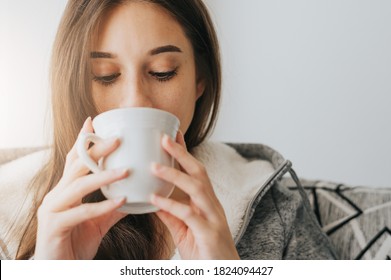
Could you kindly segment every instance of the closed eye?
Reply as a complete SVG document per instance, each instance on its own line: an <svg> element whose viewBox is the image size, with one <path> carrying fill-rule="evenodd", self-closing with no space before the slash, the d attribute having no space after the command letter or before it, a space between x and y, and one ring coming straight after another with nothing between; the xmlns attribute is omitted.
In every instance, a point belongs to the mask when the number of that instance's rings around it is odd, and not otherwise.
<svg viewBox="0 0 391 280"><path fill-rule="evenodd" d="M115 74L103 76L98 76L94 75L93 78L94 81L96 81L105 86L109 86L112 85L121 74L122 73L115 73Z"/></svg>
<svg viewBox="0 0 391 280"><path fill-rule="evenodd" d="M160 82L164 82L169 80L173 78L173 77L177 75L177 70L178 68L173 69L175 70L164 72L157 72L151 71L148 73L158 81Z"/></svg>

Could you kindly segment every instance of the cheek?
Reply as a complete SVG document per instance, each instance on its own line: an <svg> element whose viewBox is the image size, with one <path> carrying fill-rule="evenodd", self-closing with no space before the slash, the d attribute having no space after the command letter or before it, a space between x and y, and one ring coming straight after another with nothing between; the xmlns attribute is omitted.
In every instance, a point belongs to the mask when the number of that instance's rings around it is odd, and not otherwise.
<svg viewBox="0 0 391 280"><path fill-rule="evenodd" d="M195 105L196 104L192 103L185 107L183 107L183 108L180 119L181 119L180 130L185 134L190 125L194 115L194 111Z"/></svg>
<svg viewBox="0 0 391 280"><path fill-rule="evenodd" d="M103 98L100 97L102 96L101 93L99 91L98 87L94 85L96 83L92 83L91 89L92 91L91 95L92 99L93 102L96 109L98 113L101 113L102 111L102 106L103 106L105 102L104 102Z"/></svg>
<svg viewBox="0 0 391 280"><path fill-rule="evenodd" d="M161 109L168 111L172 113L178 117L180 121L180 129L184 134L190 125L193 118L195 106L196 99L195 94L195 88L184 88L184 89L172 95L170 99L168 97L166 100L170 100L169 104L165 104Z"/></svg>
<svg viewBox="0 0 391 280"><path fill-rule="evenodd" d="M192 65L187 73L186 77L183 81L182 87L182 91L180 93L180 98L177 99L181 101L177 105L176 109L181 120L180 129L185 134L190 125L193 119L196 101L197 101L197 87L195 69L194 65Z"/></svg>
<svg viewBox="0 0 391 280"><path fill-rule="evenodd" d="M118 101L115 94L111 94L111 91L109 87L106 89L102 89L101 86L94 85L94 83L93 82L92 89L92 94L91 94L93 102L98 113L102 113L109 110L113 109L118 108Z"/></svg>

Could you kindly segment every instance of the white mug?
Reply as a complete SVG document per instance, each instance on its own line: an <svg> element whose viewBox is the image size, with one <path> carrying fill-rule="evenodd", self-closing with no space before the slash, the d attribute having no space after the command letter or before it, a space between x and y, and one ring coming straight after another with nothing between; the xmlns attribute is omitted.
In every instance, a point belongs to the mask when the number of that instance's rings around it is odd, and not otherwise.
<svg viewBox="0 0 391 280"><path fill-rule="evenodd" d="M154 212L160 209L150 203L150 197L152 193L167 197L172 193L174 186L158 178L151 173L150 166L152 162L156 162L168 166L174 167L174 160L161 146L161 139L165 133L174 140L180 125L177 117L168 112L151 108L137 107L135 108L124 108L107 111L95 117L93 121L93 126L95 133L82 133L77 141L77 150L81 159L92 172L97 173L103 170L125 168L130 170L130 174L127 178L123 179L101 188L102 191L106 198L113 199L121 197L126 197L126 203L118 211L133 214L140 214ZM98 164L91 159L86 149L87 143L91 142L96 143L103 139L114 138L120 138L121 144L117 149L106 157L99 160Z"/></svg>

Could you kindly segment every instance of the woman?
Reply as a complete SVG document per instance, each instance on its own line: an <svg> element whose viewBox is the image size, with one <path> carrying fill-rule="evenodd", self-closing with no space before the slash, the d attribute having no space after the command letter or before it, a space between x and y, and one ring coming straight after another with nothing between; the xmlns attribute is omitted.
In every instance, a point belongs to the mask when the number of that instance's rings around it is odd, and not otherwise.
<svg viewBox="0 0 391 280"><path fill-rule="evenodd" d="M67 6L56 37L52 63L52 94L54 122L54 138L51 158L30 186L36 202L18 249L17 258L59 259L168 259L174 256L186 259L292 258L335 258L333 250L315 222L304 201L295 197L272 180L262 179L263 188L239 191L246 194L246 202L236 209L222 206L216 194L218 182L224 176L213 170L219 165L208 160L220 152L234 161L235 170L223 172L234 173L245 164L242 157L226 145L209 146L202 143L214 125L219 105L220 91L220 65L218 43L208 12L200 0L96 1L70 0ZM125 171L106 171L99 174L91 174L78 157L74 145L79 132L93 132L91 118L102 112L119 107L152 107L171 112L180 119L181 125L176 142L164 137L161 145L180 164L180 170L157 165L151 170L154 175L177 185L171 198L154 197L150 202L162 209L155 214L141 215L126 215L116 211L125 201L105 200L99 191L100 187L132 175ZM121 143L117 138L90 147L91 157L97 160L113 152ZM277 179L283 174L274 168L270 162L255 162L263 171L256 169L257 177ZM249 175L238 181L245 186ZM218 191L222 201L227 190ZM241 212L245 218L234 215Z"/></svg>

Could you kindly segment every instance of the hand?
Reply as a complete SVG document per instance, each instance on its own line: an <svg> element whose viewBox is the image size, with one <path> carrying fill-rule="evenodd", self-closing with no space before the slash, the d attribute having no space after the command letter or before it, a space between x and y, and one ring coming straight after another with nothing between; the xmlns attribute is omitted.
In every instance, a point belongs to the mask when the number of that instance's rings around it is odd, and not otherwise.
<svg viewBox="0 0 391 280"><path fill-rule="evenodd" d="M103 186L125 178L130 174L128 170L108 170L95 174L88 175L89 170L78 157L75 144L67 156L63 176L55 187L45 196L37 214L38 222L37 239L34 259L92 259L96 254L102 239L109 229L126 214L114 211L125 203L125 199L113 200L107 200L96 203L82 203L83 197ZM118 138L97 143L89 151L91 157L96 161L100 158L106 156L115 150L120 144ZM87 118L80 132L93 132L91 120Z"/></svg>
<svg viewBox="0 0 391 280"><path fill-rule="evenodd" d="M224 211L216 196L204 166L187 151L182 132L177 134L177 143L167 136L163 137L162 144L163 148L172 156L176 159L180 166L180 170L173 168L156 164L152 164L152 172L158 177L168 182L172 183L188 195L190 199L188 203L179 202L171 198L166 198L155 195L152 196L151 202L162 210L157 212L158 216L167 227L180 254L183 259L240 259L229 230Z"/></svg>

